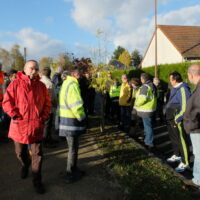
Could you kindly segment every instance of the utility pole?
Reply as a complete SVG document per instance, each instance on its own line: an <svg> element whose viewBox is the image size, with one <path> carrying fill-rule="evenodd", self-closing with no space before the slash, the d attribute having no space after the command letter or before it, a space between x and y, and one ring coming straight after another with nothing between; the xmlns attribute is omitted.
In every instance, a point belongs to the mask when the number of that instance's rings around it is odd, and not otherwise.
<svg viewBox="0 0 200 200"><path fill-rule="evenodd" d="M24 47L24 59L26 63L26 56L27 54L26 47Z"/></svg>
<svg viewBox="0 0 200 200"><path fill-rule="evenodd" d="M155 67L154 71L155 69L154 74L155 72L155 77L158 77L158 73L157 60L157 0L155 0L155 4L154 2L155 8Z"/></svg>

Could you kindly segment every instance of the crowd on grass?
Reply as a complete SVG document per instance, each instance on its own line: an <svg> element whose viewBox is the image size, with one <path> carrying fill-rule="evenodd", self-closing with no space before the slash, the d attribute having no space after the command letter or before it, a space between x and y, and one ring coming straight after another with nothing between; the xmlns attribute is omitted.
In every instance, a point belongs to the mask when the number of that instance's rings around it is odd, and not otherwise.
<svg viewBox="0 0 200 200"><path fill-rule="evenodd" d="M84 64L75 60L69 70L66 70L62 67L58 67L56 72L51 78L51 71L50 67L46 67L40 70L37 61L33 60L26 61L23 71L18 71L11 69L8 73L2 72L2 64L0 64L0 120L1 130L0 137L2 142L8 142L9 138L13 140L17 157L21 164L21 171L20 175L23 180L28 176L30 165L32 170L32 179L34 188L37 193L43 194L45 190L42 180L42 176L41 172L43 155L43 147L48 148L55 148L60 142L54 139L53 134L58 135L66 139L69 150L66 169L63 175L65 182L69 184L75 182L83 177L85 173L77 166L79 142L79 136L85 133L88 125L88 115L94 114L98 112L95 107L98 91L91 86L92 77L90 72L82 69ZM193 168L193 179L185 181L187 185L192 185L198 188L200 187L200 106L199 102L200 88L200 66L197 64L192 64L188 69L188 79L195 87L192 92L188 84L183 81L181 74L175 71L169 74L169 81L168 88L165 90L160 81L157 77L152 78L148 73L141 73L140 78L130 77L124 73L121 77L121 81L117 78L112 78L112 74L108 73L109 80L104 95L106 99L105 111L104 116L108 119L120 129L126 133L136 137L137 127L143 124L144 134L144 144L148 150L154 149L154 129L155 123L166 124L172 145L173 155L167 158L167 162L179 162L175 170L180 173L190 168ZM191 167L190 158L191 153L189 148L192 143L194 158L194 163Z"/></svg>

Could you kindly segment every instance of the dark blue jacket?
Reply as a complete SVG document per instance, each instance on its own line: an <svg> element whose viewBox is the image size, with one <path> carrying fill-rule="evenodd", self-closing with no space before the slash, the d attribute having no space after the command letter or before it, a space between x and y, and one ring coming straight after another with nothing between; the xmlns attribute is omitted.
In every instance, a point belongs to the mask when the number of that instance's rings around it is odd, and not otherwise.
<svg viewBox="0 0 200 200"><path fill-rule="evenodd" d="M173 114L173 118L177 123L182 121L183 119L183 115L186 109L187 102L190 96L190 90L188 84L183 82L181 85L176 88L172 88L170 94L169 100L166 106L166 117L169 119L170 114L172 116Z"/></svg>

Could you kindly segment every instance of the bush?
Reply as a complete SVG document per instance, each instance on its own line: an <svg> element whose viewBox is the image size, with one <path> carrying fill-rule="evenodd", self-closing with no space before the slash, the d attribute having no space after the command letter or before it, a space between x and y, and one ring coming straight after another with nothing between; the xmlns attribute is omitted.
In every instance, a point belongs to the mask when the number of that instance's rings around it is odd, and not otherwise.
<svg viewBox="0 0 200 200"><path fill-rule="evenodd" d="M188 67L193 63L190 62L185 62L185 63L167 64L162 65L158 65L158 77L161 81L161 83L165 89L167 89L169 80L169 74L174 71L176 71L180 73L183 79L183 81L188 83L187 75L187 71ZM127 74L129 78L130 79L134 77L140 78L141 73L145 73L143 72L150 74L150 75L153 80L154 74L154 66L151 67L139 69L121 70L117 70L112 72L113 79L114 78L119 78L120 81L121 79L122 74ZM195 87L189 83L190 87L193 88ZM197 63L200 64L200 62Z"/></svg>
<svg viewBox="0 0 200 200"><path fill-rule="evenodd" d="M162 65L158 65L158 76L160 80L166 83L170 82L169 81L169 74L174 71L175 71L179 72L182 76L182 77L185 82L188 82L187 77L187 70L188 68L191 64L191 62L185 62L185 63L167 64ZM113 77L121 78L121 75L124 74L128 74L128 77L131 78L135 77L139 78L141 74L142 73L146 72L146 73L150 74L153 79L154 75L154 66L151 67L139 69L123 70L121 70L113 71L112 74Z"/></svg>

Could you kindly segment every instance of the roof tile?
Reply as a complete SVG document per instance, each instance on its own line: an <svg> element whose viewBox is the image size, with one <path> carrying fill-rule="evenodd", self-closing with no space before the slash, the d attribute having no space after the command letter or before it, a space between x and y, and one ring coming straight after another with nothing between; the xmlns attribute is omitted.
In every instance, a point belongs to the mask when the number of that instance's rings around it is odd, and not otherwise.
<svg viewBox="0 0 200 200"><path fill-rule="evenodd" d="M157 27L161 29L161 30L172 43L181 54L182 56L186 58L189 57L200 57L200 26L185 26L167 25L158 25Z"/></svg>

